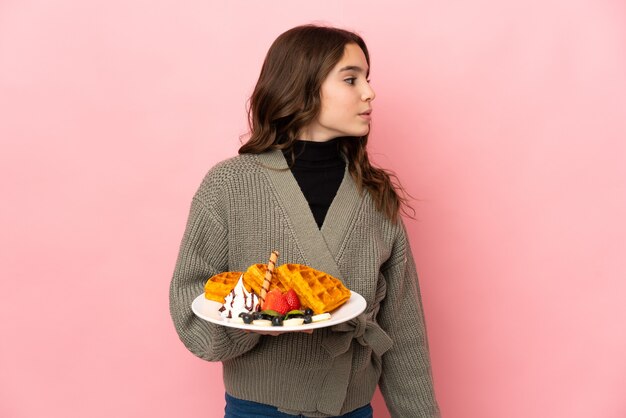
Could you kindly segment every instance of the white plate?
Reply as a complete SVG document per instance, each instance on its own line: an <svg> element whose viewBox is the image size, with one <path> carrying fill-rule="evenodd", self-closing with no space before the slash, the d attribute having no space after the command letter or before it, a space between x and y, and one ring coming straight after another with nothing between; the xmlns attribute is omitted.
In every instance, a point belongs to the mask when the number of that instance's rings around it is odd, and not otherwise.
<svg viewBox="0 0 626 418"><path fill-rule="evenodd" d="M362 313L366 307L366 301L361 295L355 292L351 292L351 296L348 301L332 312L329 320L322 321L314 323L292 326L263 326L231 322L227 319L222 318L219 311L222 304L205 298L204 294L199 295L192 303L191 307L194 313L199 317L212 323L228 327L252 331L262 331L283 332L302 331L333 326L350 320Z"/></svg>

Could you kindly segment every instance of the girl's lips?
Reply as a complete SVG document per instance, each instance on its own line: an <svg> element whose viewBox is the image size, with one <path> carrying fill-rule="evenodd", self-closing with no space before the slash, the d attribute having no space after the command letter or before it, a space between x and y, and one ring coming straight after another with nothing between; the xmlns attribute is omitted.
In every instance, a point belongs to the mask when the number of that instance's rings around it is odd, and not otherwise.
<svg viewBox="0 0 626 418"><path fill-rule="evenodd" d="M371 121L371 116L372 110L371 108L359 114L360 117L368 121Z"/></svg>

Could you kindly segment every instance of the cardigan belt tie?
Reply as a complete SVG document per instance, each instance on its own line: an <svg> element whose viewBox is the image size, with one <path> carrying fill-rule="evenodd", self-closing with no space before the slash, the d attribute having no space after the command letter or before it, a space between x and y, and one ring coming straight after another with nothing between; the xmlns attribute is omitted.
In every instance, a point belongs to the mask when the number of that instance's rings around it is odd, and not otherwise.
<svg viewBox="0 0 626 418"><path fill-rule="evenodd" d="M319 411L330 415L339 416L341 411L346 395L352 368L352 353L350 349L353 339L363 346L369 346L376 355L380 357L393 346L393 341L379 325L373 321L376 311L372 311L368 313L364 313L349 321L332 327L330 331L321 344L332 358L332 364L326 377L319 398L326 401L317 405Z"/></svg>
<svg viewBox="0 0 626 418"><path fill-rule="evenodd" d="M391 348L393 342L384 330L376 323L372 319L374 311L368 313L364 313L349 321L336 325L331 328L333 332L325 338L322 344L325 349L332 357L336 357L344 353L349 350L352 340L355 339L362 345L371 347L374 352L380 357Z"/></svg>

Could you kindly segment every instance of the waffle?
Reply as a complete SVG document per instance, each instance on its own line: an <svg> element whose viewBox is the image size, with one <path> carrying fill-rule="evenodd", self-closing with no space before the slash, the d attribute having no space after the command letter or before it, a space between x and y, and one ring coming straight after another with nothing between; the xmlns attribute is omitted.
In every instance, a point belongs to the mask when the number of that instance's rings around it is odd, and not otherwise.
<svg viewBox="0 0 626 418"><path fill-rule="evenodd" d="M296 264L284 264L276 268L274 273L283 287L294 289L298 295L302 305L310 308L317 314L332 311L344 303L350 298L351 292L337 279L323 272L304 265Z"/></svg>
<svg viewBox="0 0 626 418"><path fill-rule="evenodd" d="M205 283L205 295L206 299L212 300L223 304L225 298L236 285L242 273L240 272L224 272L213 276Z"/></svg>
<svg viewBox="0 0 626 418"><path fill-rule="evenodd" d="M350 297L351 293L339 280L323 272L307 266L298 264L283 264L274 270L269 290L277 288L283 293L292 288L297 294L303 306L311 308L315 314L330 312L345 303ZM242 272L224 272L211 277L205 285L205 297L210 300L223 303L224 299L235 286ZM260 295L267 267L265 264L252 264L243 275L244 285L248 291L252 291L258 295Z"/></svg>
<svg viewBox="0 0 626 418"><path fill-rule="evenodd" d="M267 264L252 264L247 270L244 274L244 285L248 288L253 290L257 295L261 295L261 290L267 268ZM272 275L272 280L270 284L269 290L273 290L274 288L278 288L282 292L288 291L286 287L280 282L276 276L276 271L274 271Z"/></svg>

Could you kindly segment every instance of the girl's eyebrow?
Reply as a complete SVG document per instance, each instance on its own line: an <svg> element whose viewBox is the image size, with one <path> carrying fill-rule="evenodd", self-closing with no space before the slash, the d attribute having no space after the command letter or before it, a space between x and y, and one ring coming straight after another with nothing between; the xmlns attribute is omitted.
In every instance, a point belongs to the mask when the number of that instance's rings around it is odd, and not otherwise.
<svg viewBox="0 0 626 418"><path fill-rule="evenodd" d="M343 67L338 71L340 72L353 70L351 71L362 72L363 72L363 69L361 67L352 65L347 66Z"/></svg>
<svg viewBox="0 0 626 418"><path fill-rule="evenodd" d="M349 66L342 67L339 71L339 72L348 71L353 71L361 73L365 71L361 68L361 67L353 65L347 65ZM367 74L369 74L369 70L368 68Z"/></svg>

